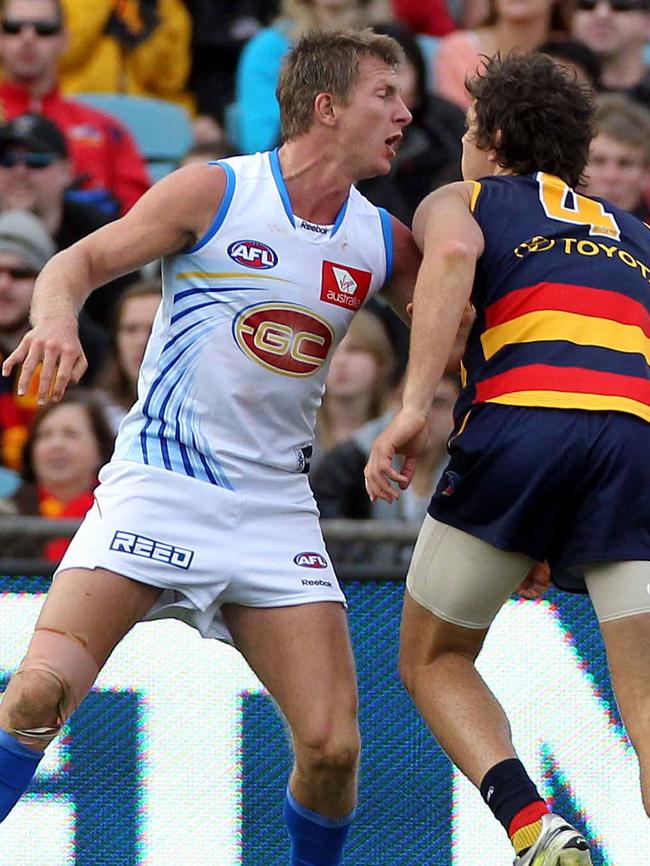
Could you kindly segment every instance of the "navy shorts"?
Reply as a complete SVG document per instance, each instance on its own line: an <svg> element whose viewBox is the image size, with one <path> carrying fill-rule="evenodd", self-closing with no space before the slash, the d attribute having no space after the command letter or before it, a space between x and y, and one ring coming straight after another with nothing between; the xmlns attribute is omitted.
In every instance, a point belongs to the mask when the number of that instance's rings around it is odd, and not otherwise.
<svg viewBox="0 0 650 866"><path fill-rule="evenodd" d="M475 406L463 431L451 441L449 463L438 484L429 507L430 516L481 538L500 549L527 554L537 561L548 560L552 566L554 582L562 588L582 590L579 564L589 562L632 560L650 560L650 424L626 413L508 406L487 403Z"/></svg>

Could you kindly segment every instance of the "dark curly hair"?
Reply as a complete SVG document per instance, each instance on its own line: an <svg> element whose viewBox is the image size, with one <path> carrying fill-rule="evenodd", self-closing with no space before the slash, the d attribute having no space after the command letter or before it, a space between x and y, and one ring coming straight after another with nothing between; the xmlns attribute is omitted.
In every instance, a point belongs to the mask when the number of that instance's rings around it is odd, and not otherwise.
<svg viewBox="0 0 650 866"><path fill-rule="evenodd" d="M590 144L594 135L593 96L590 88L578 82L574 74L559 65L548 54L533 53L529 54L512 54L505 57L484 58L485 68L466 81L466 87L473 99L476 122L476 144L481 150L494 149L500 166L518 175L541 171L558 176L573 188L579 184L588 159Z"/></svg>

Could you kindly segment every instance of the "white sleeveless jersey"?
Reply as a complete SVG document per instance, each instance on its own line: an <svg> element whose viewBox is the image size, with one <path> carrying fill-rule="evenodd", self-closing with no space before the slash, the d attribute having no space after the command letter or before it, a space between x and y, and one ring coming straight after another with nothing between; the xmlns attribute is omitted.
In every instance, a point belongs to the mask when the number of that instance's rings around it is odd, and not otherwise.
<svg viewBox="0 0 650 866"><path fill-rule="evenodd" d="M264 467L302 473L308 466L316 411L321 401L329 359L357 310L389 279L392 266L392 230L389 214L369 203L354 187L330 230L294 217L276 151L220 161L228 180L223 201L206 235L191 250L163 259L163 297L146 351L138 384L138 400L120 427L114 457L162 468L235 490L239 480L253 476Z"/></svg>

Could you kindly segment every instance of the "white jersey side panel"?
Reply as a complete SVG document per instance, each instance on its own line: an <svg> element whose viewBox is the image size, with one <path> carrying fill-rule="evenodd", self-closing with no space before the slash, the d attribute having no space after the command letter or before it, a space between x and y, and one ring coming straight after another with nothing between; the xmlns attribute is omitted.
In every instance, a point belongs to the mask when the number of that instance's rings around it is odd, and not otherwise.
<svg viewBox="0 0 650 866"><path fill-rule="evenodd" d="M371 204L353 188L331 232L296 226L276 152L228 159L220 163L227 175L226 194L209 232L194 248L163 261L163 298L141 368L137 402L120 428L114 458L137 461L236 489L238 480L254 475L263 466L295 472L304 471L309 456L315 418L332 352L345 333L354 313L383 286L392 265L392 234L388 215Z"/></svg>

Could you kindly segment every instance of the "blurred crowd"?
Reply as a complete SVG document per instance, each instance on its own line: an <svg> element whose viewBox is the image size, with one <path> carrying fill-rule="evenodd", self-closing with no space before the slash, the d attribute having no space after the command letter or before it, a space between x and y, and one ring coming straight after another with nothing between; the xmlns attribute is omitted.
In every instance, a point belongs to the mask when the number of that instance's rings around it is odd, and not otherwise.
<svg viewBox="0 0 650 866"><path fill-rule="evenodd" d="M168 167L268 149L280 144L279 112L275 91L282 59L291 41L306 30L369 26L400 41L407 59L399 72L404 99L413 116L389 176L361 182L361 192L409 225L419 200L440 185L460 178L460 145L468 102L464 79L480 68L485 56L517 50L542 50L570 69L597 94L597 130L582 188L650 221L650 201L650 0L237 0L0 0L0 356L9 355L29 327L28 313L36 275L52 255L127 211L162 171L138 130L117 110L142 98L177 107L190 142ZM80 315L80 335L90 366L81 383L58 404L38 408L33 388L20 398L15 395L15 377L0 379L0 509L6 513L60 517L82 517L91 502L99 467L108 459L119 423L136 398L138 371L160 300L159 268L155 263L144 272L129 274L93 293ZM372 440L396 411L406 359L409 332L380 301L373 301L356 318L333 358L318 422L312 469L312 485L323 517L420 520L443 466L459 383L452 376L444 379L437 393L430 431L430 449L407 494L391 510L365 496L363 469ZM59 558L67 542L59 538L39 546L20 538L3 546L2 555ZM97 94L117 96L115 115L104 110ZM160 141L166 139L164 127L148 131Z"/></svg>

